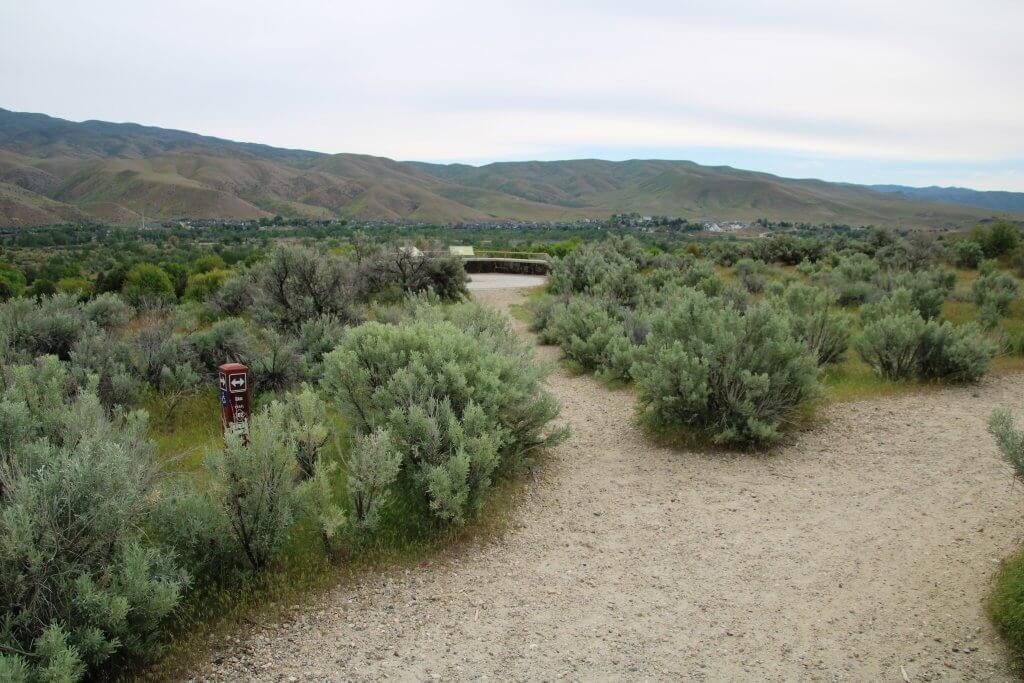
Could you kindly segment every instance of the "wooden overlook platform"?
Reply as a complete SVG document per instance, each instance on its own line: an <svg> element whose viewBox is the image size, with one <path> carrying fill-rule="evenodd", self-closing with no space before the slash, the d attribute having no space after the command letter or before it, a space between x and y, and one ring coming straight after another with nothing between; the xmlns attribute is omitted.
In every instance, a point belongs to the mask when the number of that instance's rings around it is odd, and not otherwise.
<svg viewBox="0 0 1024 683"><path fill-rule="evenodd" d="M482 250L478 252L472 247L451 247L446 251L436 251L422 252L425 258L458 258L462 260L468 273L503 273L547 275L552 266L551 256L543 252L527 252Z"/></svg>

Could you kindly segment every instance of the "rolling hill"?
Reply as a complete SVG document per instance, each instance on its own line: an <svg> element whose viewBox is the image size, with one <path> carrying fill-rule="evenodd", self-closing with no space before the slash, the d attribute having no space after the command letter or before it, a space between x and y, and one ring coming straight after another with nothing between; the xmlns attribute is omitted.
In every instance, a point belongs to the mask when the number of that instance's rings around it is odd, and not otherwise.
<svg viewBox="0 0 1024 683"><path fill-rule="evenodd" d="M981 191L960 187L944 187L932 186L919 188L900 185L871 185L871 189L884 192L901 194L911 199L944 202L978 207L1001 212L1024 213L1024 193L1020 192L996 191Z"/></svg>
<svg viewBox="0 0 1024 683"><path fill-rule="evenodd" d="M996 214L1019 216L1024 209L972 206L962 203L923 200L900 192L882 192L865 186L791 179L728 167L708 167L685 161L637 160L618 162L591 160L492 163L481 167L405 162L365 155L324 153L285 149L133 124L95 121L73 122L38 114L0 110L0 226L27 226L86 220L133 224L144 214L150 218L254 218L277 214L302 217L435 222L547 221L605 217L612 213L634 212L716 220L761 219L942 228L964 226Z"/></svg>

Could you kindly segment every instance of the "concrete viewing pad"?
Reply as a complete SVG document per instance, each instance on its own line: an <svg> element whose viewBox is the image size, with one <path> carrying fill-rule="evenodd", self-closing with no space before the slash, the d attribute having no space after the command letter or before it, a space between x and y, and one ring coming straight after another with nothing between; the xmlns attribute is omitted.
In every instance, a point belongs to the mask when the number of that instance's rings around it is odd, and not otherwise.
<svg viewBox="0 0 1024 683"><path fill-rule="evenodd" d="M475 273L470 275L470 280L467 285L469 291L511 289L530 288L544 285L547 280L547 276L498 273Z"/></svg>

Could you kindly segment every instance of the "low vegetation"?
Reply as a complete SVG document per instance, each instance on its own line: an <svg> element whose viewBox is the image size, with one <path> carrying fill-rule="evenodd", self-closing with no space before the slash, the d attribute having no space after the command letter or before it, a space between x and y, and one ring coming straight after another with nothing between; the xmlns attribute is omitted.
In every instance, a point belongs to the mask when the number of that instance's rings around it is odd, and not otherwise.
<svg viewBox="0 0 1024 683"><path fill-rule="evenodd" d="M543 387L544 373L501 315L466 301L465 274L458 260L425 258L404 240L374 241L350 229L311 227L300 236L270 224L262 238L217 232L215 248L202 247L196 234L167 229L127 239L124 233L65 229L6 237L0 281L0 680L67 681L102 678L158 655L177 634L197 630L244 600L258 604L275 582L311 582L374 554L440 538L476 520L501 485L566 433L552 426L558 407ZM789 234L754 240L693 241L689 226L667 221L652 233L607 237L594 226L583 241L563 231L530 234L557 260L546 292L531 302L531 324L544 342L557 343L575 368L636 389L640 420L651 429L726 448L763 449L779 443L824 400L862 396L932 383L975 382L998 360L1024 353L1024 325L1015 268L1024 261L1013 226L994 224L955 240L930 240L878 231L835 230L813 236ZM220 436L214 388L216 365L234 360L251 366L257 395L247 437ZM1012 639L1019 630L1023 581L1009 564L992 605L994 619ZM1006 417L996 418L992 429L1012 463L1023 441ZM324 250L300 243L322 237Z"/></svg>
<svg viewBox="0 0 1024 683"><path fill-rule="evenodd" d="M669 253L647 249L630 237L583 245L555 264L545 297L532 303L532 327L544 342L558 344L570 362L603 378L635 382L643 422L657 430L691 435L686 440L747 448L763 448L778 443L788 429L803 422L819 397L845 394L844 382L873 383L881 389L903 384L976 382L987 372L999 350L1015 350L1021 323L1007 318L1018 295L1017 279L997 261L979 261L979 273L960 275L948 266L961 263L961 251L1004 258L1016 248L1016 229L999 223L949 245L915 236L905 239L883 231L870 232L861 239L797 240L783 236L744 243L712 242L700 250L688 247ZM970 307L970 318L944 319L949 307ZM876 378L865 377L859 366Z"/></svg>
<svg viewBox="0 0 1024 683"><path fill-rule="evenodd" d="M996 578L995 585L989 599L989 612L993 621L1004 636L1018 658L1024 658L1024 553L1019 553L1003 564ZM990 419L989 428L1004 459L1011 465L1014 477L1019 481L1024 481L1024 432L1015 429L1014 421L1010 412L1006 410L995 410Z"/></svg>
<svg viewBox="0 0 1024 683"><path fill-rule="evenodd" d="M201 614L191 605L229 595L300 558L316 567L339 563L386 533L391 542L429 537L474 518L496 482L519 470L534 454L564 436L550 425L559 408L542 387L543 373L501 316L464 301L466 277L458 261L426 259L405 248L367 249L341 256L284 245L251 263L230 268L220 259L197 260L189 273L144 262L126 270L120 294L59 293L0 302L0 680L73 681L160 654L170 631L186 615ZM232 360L252 366L258 400L245 437L228 433L178 451L178 414L208 393L218 365Z"/></svg>

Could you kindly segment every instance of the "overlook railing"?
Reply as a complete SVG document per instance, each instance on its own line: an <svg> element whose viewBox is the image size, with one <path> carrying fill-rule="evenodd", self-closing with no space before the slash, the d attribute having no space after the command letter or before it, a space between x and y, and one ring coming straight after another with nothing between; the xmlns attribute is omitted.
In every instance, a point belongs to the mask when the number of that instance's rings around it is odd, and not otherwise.
<svg viewBox="0 0 1024 683"><path fill-rule="evenodd" d="M470 273L483 273L492 272L526 274L547 274L552 266L552 260L549 254L542 252L508 251L504 250L477 250L469 248L464 250L454 249L450 251L431 251L423 252L424 258L458 258L463 261L466 271Z"/></svg>

